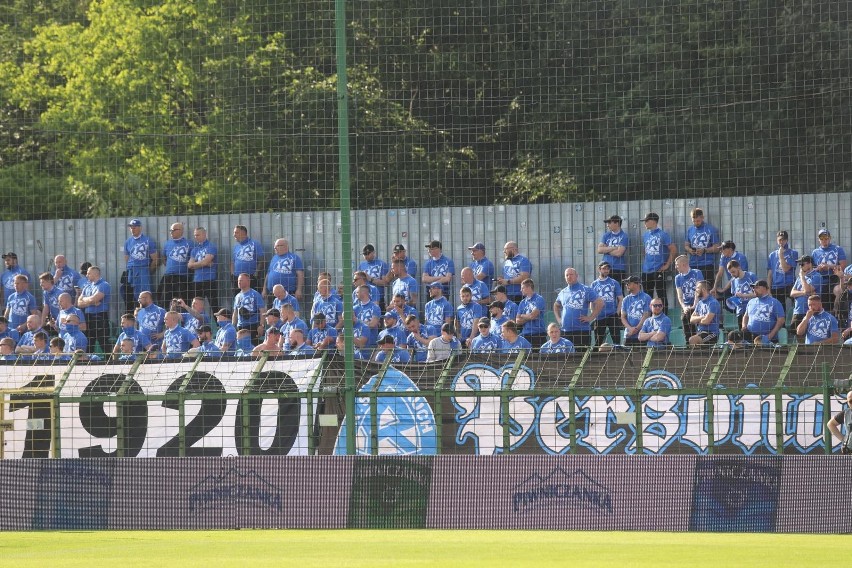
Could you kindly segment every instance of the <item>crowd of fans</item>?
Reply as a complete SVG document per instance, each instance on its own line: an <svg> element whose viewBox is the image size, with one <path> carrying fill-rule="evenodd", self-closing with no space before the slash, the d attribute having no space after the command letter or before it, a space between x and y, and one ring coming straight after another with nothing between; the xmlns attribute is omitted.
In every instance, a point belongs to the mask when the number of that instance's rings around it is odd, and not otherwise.
<svg viewBox="0 0 852 568"><path fill-rule="evenodd" d="M724 339L724 309L736 315L737 326L725 338L733 346L778 344L784 329L789 340L808 344L852 342L852 271L843 248L833 243L828 229L818 230L818 246L806 255L790 248L787 230L777 231L777 248L766 259L766 278L758 277L734 242L721 240L717 229L705 222L703 210L695 208L681 246L659 226L659 215L651 211L643 220L641 273L627 274L629 242L618 215L609 217L596 251L602 256L596 279L585 285L574 267L564 269L565 284L549 309L536 287L532 264L513 240L504 244L502 261L494 265L481 241L469 246L470 262L457 273L461 285L456 296L452 287L458 270L437 239L425 244L429 256L421 272L402 243L394 246L388 262L380 259L374 244L365 244L353 281L353 316L348 323L343 318L342 287L326 272L320 272L311 298L306 298L304 264L283 238L275 240L270 258L244 225L236 225L229 260L229 290L220 291L217 273L221 255L203 227L194 228L192 241L184 236L184 225L175 222L162 249L143 232L140 220L131 219L124 253L126 268L119 291L130 304L115 327L108 316L113 287L102 277L100 268L87 262L75 271L61 254L54 257L54 271L39 274L40 302L30 290L32 278L13 251L2 255L6 269L0 276L4 314L0 319L0 359L68 360L74 352L90 357L110 355L121 360L136 360L142 352L149 357L174 358L201 353L211 356L307 355L344 348L344 327L352 328L356 359L402 363L439 361L458 351L563 354L590 347L607 350L670 345L673 325L668 313L677 314L686 344L692 346L715 345ZM218 306L221 291L234 297L230 305ZM667 304L670 285L678 306L671 310ZM158 283L154 279L163 264L165 269Z"/></svg>

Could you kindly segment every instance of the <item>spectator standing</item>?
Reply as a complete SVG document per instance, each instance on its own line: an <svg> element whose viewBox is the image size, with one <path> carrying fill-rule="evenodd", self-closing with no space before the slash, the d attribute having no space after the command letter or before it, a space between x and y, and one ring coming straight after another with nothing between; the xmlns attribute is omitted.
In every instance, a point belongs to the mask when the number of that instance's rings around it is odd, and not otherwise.
<svg viewBox="0 0 852 568"><path fill-rule="evenodd" d="M219 311L219 296L217 278L217 259L218 249L216 245L209 241L206 228L199 227L194 230L194 238L195 244L191 250L188 268L193 274L193 282L195 289L194 295L206 298L213 311Z"/></svg>
<svg viewBox="0 0 852 568"><path fill-rule="evenodd" d="M482 242L478 242L468 248L472 257L472 261L468 266L473 272L476 279L486 284L490 290L495 274L495 268L492 262L487 258L485 246Z"/></svg>
<svg viewBox="0 0 852 568"><path fill-rule="evenodd" d="M133 219L127 224L131 235L126 241L123 248L127 271L128 284L132 289L135 298L142 292L153 290L151 277L151 273L156 271L159 262L157 242L142 233L142 222L138 219Z"/></svg>
<svg viewBox="0 0 852 568"><path fill-rule="evenodd" d="M188 265L192 248L192 244L189 239L184 236L184 224L177 222L170 225L170 238L166 240L163 249L163 260L165 264L165 271L160 281L157 295L159 302L165 305L175 298L186 300L194 296L190 273Z"/></svg>
<svg viewBox="0 0 852 568"><path fill-rule="evenodd" d="M109 342L110 335L109 312L109 304L111 292L111 285L101 277L101 269L97 266L90 266L86 274L88 282L81 291L77 301L77 307L84 311L87 325L87 333L90 351L94 352L96 343L98 344L102 353L108 353L111 346Z"/></svg>
<svg viewBox="0 0 852 568"><path fill-rule="evenodd" d="M376 296L371 298L383 311L386 306L384 289L388 282L390 267L386 262L378 258L374 244L366 244L362 249L362 254L364 258L358 265L358 271L365 273L366 277L364 284L374 286L376 290Z"/></svg>
<svg viewBox="0 0 852 568"><path fill-rule="evenodd" d="M592 345L591 326L604 307L604 302L593 289L580 283L577 271L572 266L565 269L564 276L567 286L560 291L553 305L553 310L563 335L577 347L587 347ZM541 345L540 341L535 343Z"/></svg>
<svg viewBox="0 0 852 568"><path fill-rule="evenodd" d="M85 277L67 265L67 261L65 255L55 255L54 260L55 270L53 276L54 280L54 284L62 293L70 294L72 302L76 299L78 289L82 288L85 284Z"/></svg>
<svg viewBox="0 0 852 568"><path fill-rule="evenodd" d="M626 253L629 246L629 236L622 229L623 219L618 215L613 215L604 221L607 227L597 246L597 253L603 255L602 262L608 263L610 267L610 277L617 282L621 282L627 275L627 270Z"/></svg>
<svg viewBox="0 0 852 568"><path fill-rule="evenodd" d="M818 234L820 246L814 249L811 255L814 261L815 269L819 272L822 279L822 288L818 292L822 298L822 303L829 312L833 311L834 301L833 289L839 282L839 276L835 272L835 268L839 268L841 273L846 267L847 263L845 249L831 242L831 233L826 229L819 229Z"/></svg>
<svg viewBox="0 0 852 568"><path fill-rule="evenodd" d="M443 287L444 296L450 297L450 288L455 272L454 262L443 254L441 241L433 240L425 246L429 252L429 260L426 261L421 279L424 286L438 281Z"/></svg>
<svg viewBox="0 0 852 568"><path fill-rule="evenodd" d="M667 289L666 282L667 274L677 253L677 248L668 233L658 226L660 217L657 213L653 212L647 214L643 221L647 231L643 234L644 258L642 266L642 287L647 294L652 297L656 296L662 299L664 304L667 304Z"/></svg>
<svg viewBox="0 0 852 568"><path fill-rule="evenodd" d="M613 344L618 343L622 327L620 318L623 298L623 292L621 284L611 277L611 268L608 262L604 261L598 264L598 278L589 285L603 300L604 306L593 326L596 346L600 346L605 342L607 330Z"/></svg>
<svg viewBox="0 0 852 568"><path fill-rule="evenodd" d="M790 295L794 302L793 313L790 324L789 331L791 335L795 334L799 342L805 340L804 336L798 336L797 329L799 323L803 320L807 310L807 298L814 294L820 294L822 287L822 278L819 272L815 268L813 258L809 255L805 255L796 262L800 268L795 282L792 288Z"/></svg>
<svg viewBox="0 0 852 568"><path fill-rule="evenodd" d="M0 283L2 283L2 296L4 308L6 307L9 298L15 291L15 277L20 274L26 276L29 280L31 277L28 271L18 264L18 257L16 253L11 251L1 255L5 265L5 271L0 276Z"/></svg>
<svg viewBox="0 0 852 568"><path fill-rule="evenodd" d="M265 255L261 243L249 237L247 227L243 225L236 225L233 230L233 236L236 242L232 249L230 268L230 273L233 279L233 285L236 289L234 293L239 293L238 279L241 274L248 274L250 281L249 287L254 290L261 290L261 276L263 271Z"/></svg>
<svg viewBox="0 0 852 568"><path fill-rule="evenodd" d="M707 280L713 279L715 271L715 253L719 251L720 239L718 230L713 226L705 222L705 216L703 210L695 207L691 212L692 225L687 231L684 246L689 259L689 266L702 272L702 279Z"/></svg>
<svg viewBox="0 0 852 568"><path fill-rule="evenodd" d="M274 256L270 259L269 268L262 292L263 298L278 285L282 285L289 295L293 296L300 302L302 301L305 277L303 261L300 256L290 251L288 239L280 238L274 242Z"/></svg>
<svg viewBox="0 0 852 568"><path fill-rule="evenodd" d="M523 297L521 287L523 281L531 278L532 270L532 264L528 258L519 253L518 243L509 240L504 246L503 250L504 256L504 260L502 268L502 275L496 279L497 284L505 286L508 298L514 302L519 303Z"/></svg>
<svg viewBox="0 0 852 568"><path fill-rule="evenodd" d="M768 255L767 266L767 281L770 285L771 294L786 307L793 285L796 280L796 266L799 255L798 251L789 248L789 233L785 230L780 230L776 236L776 242L779 247Z"/></svg>
<svg viewBox="0 0 852 568"><path fill-rule="evenodd" d="M544 320L545 302L542 296L535 292L535 284L532 279L528 278L522 282L521 287L522 299L519 304L517 310L517 315L515 322L522 327L521 333L531 344L539 345L545 341L547 336L545 330Z"/></svg>

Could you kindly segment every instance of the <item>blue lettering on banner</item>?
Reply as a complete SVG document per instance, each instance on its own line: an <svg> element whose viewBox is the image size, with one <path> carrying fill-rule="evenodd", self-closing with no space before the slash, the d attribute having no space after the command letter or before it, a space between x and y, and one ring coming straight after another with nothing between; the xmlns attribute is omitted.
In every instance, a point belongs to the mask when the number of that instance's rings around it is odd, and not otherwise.
<svg viewBox="0 0 852 568"><path fill-rule="evenodd" d="M514 513L524 513L532 510L558 508L588 509L608 516L613 513L613 498L609 490L580 469L576 470L572 475L560 468L556 468L546 475L534 473L520 484L512 495L512 508Z"/></svg>
<svg viewBox="0 0 852 568"><path fill-rule="evenodd" d="M437 453L437 439L434 413L424 396L378 396L376 402L377 430L377 455L433 455ZM356 429L355 437L356 455L372 455L370 397L356 397L355 419ZM410 392L419 394L419 389L406 374L390 366L378 387L377 393ZM345 422L340 429L334 451L335 455L346 455L346 427ZM360 392L374 392L379 375L374 375L361 387Z"/></svg>
<svg viewBox="0 0 852 568"><path fill-rule="evenodd" d="M477 396L476 392L506 389L509 385L510 365L497 369L481 364L472 364L459 371L451 382L452 402L456 410L456 446L473 445L474 453L482 455L498 454L504 452L503 421L509 422L509 449L514 450L531 438L547 454L564 454L570 451L570 396L518 396L508 398L508 416L504 417L499 396ZM706 395L644 394L638 409L633 395L602 394L575 398L576 444L585 451L602 455L615 452L632 454L638 452L635 420L619 422L619 418L641 412L644 454L661 454L676 445L702 455L709 452L709 413ZM728 394L721 384L714 393L714 447L732 447L746 455L757 453L777 453L775 413L777 401L775 394L760 393L756 385L746 386L755 389L755 394ZM830 413L824 406L821 395L783 395L781 401L783 408L784 447L804 454L824 448L823 427ZM676 375L664 370L652 370L646 376L644 388L682 389L682 383ZM536 385L533 369L521 366L511 386L511 390L530 390Z"/></svg>
<svg viewBox="0 0 852 568"><path fill-rule="evenodd" d="M188 499L190 511L194 512L237 503L247 503L275 510L281 512L283 506L281 491L253 470L243 473L232 466L221 474L206 476L189 492Z"/></svg>

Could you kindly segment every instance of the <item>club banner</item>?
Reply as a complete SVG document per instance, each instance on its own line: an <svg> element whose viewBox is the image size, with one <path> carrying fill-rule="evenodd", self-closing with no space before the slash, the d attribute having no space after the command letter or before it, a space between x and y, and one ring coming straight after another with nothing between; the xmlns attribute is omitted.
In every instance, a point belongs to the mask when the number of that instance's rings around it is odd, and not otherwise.
<svg viewBox="0 0 852 568"><path fill-rule="evenodd" d="M257 377L252 374L257 361L205 361L196 366L191 362L145 363L130 377L130 365L91 365L74 367L59 393L59 425L61 457L179 457L181 447L185 448L184 456L303 455L308 453L308 429L314 418L308 415L307 397L287 396L306 392L310 385L319 390L319 359L268 361ZM50 396L37 394L19 395L7 394L6 421L13 427L4 433L4 458L47 457L51 444ZM65 366L18 366L0 368L2 390L39 386L52 387L59 384ZM181 440L181 419L186 427Z"/></svg>

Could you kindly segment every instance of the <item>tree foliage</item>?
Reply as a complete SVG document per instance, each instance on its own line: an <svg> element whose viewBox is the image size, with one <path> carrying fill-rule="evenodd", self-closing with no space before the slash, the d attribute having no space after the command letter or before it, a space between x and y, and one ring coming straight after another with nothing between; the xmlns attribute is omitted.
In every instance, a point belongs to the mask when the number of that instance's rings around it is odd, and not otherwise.
<svg viewBox="0 0 852 568"><path fill-rule="evenodd" d="M690 0L462 0L450 3L403 0L364 0L347 6L349 133L353 206L357 208L478 204L835 191L847 190L852 178L849 9L844 1L753 0L697 3ZM335 208L338 200L338 108L333 3L301 0L295 2L151 0L45 0L37 4L16 0L0 11L0 190L6 199L38 195L41 201L0 212L4 218L207 213Z"/></svg>

